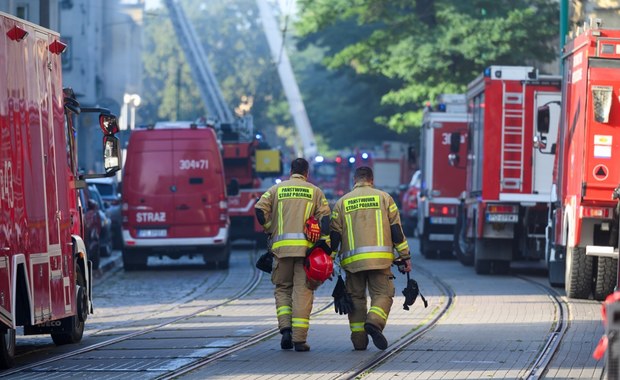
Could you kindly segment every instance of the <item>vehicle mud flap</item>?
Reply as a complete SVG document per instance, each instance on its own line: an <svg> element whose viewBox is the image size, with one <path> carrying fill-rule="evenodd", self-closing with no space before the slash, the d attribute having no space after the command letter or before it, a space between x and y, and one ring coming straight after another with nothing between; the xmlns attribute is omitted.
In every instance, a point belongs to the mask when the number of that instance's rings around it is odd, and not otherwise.
<svg viewBox="0 0 620 380"><path fill-rule="evenodd" d="M15 363L16 332L15 329L3 327L0 330L0 369L7 369L13 367Z"/></svg>
<svg viewBox="0 0 620 380"><path fill-rule="evenodd" d="M563 287L565 283L566 261L563 247L555 247L555 261L548 261L547 265L548 269L548 280L550 285L556 287Z"/></svg>
<svg viewBox="0 0 620 380"><path fill-rule="evenodd" d="M566 247L566 266L565 279L566 277L565 288L566 294L569 298L584 299L588 299L592 291L593 261L593 257L585 255L585 248L581 247Z"/></svg>
<svg viewBox="0 0 620 380"><path fill-rule="evenodd" d="M472 266L474 263L474 246L471 242L471 240L466 237L466 219L464 205L461 201L458 207L457 222L454 232L453 246L453 250L456 257L464 266Z"/></svg>
<svg viewBox="0 0 620 380"><path fill-rule="evenodd" d="M593 296L595 300L602 301L610 294L613 293L616 285L618 264L617 259L606 257L596 257L596 271L595 282L593 292Z"/></svg>
<svg viewBox="0 0 620 380"><path fill-rule="evenodd" d="M477 274L488 274L492 272L499 274L504 274L508 272L510 267L510 262L512 258L512 246L510 241L505 239L485 239L475 239L474 258L474 266Z"/></svg>

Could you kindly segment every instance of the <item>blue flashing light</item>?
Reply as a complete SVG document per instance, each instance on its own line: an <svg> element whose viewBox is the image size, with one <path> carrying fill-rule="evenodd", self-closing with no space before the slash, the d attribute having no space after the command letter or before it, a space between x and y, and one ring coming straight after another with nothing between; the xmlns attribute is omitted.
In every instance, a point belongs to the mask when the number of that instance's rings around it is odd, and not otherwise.
<svg viewBox="0 0 620 380"><path fill-rule="evenodd" d="M355 157L349 157L348 161L350 162L348 163L354 164L356 160Z"/></svg>
<svg viewBox="0 0 620 380"><path fill-rule="evenodd" d="M362 159L366 160L366 159L370 158L369 157L368 153L364 152L363 154L362 152Z"/></svg>
<svg viewBox="0 0 620 380"><path fill-rule="evenodd" d="M255 137L257 140L261 140L263 136L261 135L263 134L257 133L255 136Z"/></svg>
<svg viewBox="0 0 620 380"><path fill-rule="evenodd" d="M484 77L491 77L491 69L492 68L488 67L484 70L483 76L484 74Z"/></svg>
<svg viewBox="0 0 620 380"><path fill-rule="evenodd" d="M315 162L320 163L324 161L324 157L319 155L320 156L316 156L315 158Z"/></svg>

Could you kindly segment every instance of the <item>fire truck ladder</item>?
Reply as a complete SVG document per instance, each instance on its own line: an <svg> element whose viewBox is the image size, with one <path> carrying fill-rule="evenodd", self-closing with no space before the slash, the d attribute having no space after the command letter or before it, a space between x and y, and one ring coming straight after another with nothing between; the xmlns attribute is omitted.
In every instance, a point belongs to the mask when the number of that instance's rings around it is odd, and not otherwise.
<svg viewBox="0 0 620 380"><path fill-rule="evenodd" d="M210 117L215 118L218 123L230 123L234 122L234 118L230 109L224 100L217 81L212 71L203 46L200 41L193 27L187 18L180 4L175 0L165 0L175 32L178 36L178 40L184 52L192 73L200 92Z"/></svg>
<svg viewBox="0 0 620 380"><path fill-rule="evenodd" d="M522 190L523 182L524 163L525 113L525 85L522 85L522 92L508 92L506 88L506 84L504 81L502 91L503 95L502 106L502 123L501 146L501 168L500 191L507 190Z"/></svg>

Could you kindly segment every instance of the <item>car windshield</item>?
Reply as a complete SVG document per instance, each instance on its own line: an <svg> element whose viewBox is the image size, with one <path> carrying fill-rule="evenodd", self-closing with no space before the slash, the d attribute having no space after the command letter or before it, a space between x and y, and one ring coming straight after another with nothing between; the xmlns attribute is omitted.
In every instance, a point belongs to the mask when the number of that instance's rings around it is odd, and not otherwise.
<svg viewBox="0 0 620 380"><path fill-rule="evenodd" d="M96 183L94 184L97 188L97 189L102 196L114 196L117 194L114 194L114 189L112 185L100 183Z"/></svg>

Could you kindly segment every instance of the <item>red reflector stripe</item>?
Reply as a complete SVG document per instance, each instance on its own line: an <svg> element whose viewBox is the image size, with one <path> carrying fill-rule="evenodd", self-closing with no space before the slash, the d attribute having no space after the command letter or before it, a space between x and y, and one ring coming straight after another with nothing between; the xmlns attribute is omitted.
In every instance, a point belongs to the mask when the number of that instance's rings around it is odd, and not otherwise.
<svg viewBox="0 0 620 380"><path fill-rule="evenodd" d="M456 205L431 204L430 206L429 204L429 215L432 216L456 216Z"/></svg>
<svg viewBox="0 0 620 380"><path fill-rule="evenodd" d="M518 211L517 206L513 205L492 204L488 204L487 207L487 212L490 213L499 213L504 214L517 213Z"/></svg>
<svg viewBox="0 0 620 380"><path fill-rule="evenodd" d="M581 217L594 218L605 218L603 219L611 218L612 212L612 208L596 207L580 206L580 213Z"/></svg>

